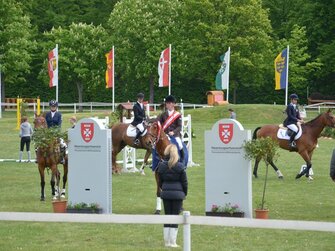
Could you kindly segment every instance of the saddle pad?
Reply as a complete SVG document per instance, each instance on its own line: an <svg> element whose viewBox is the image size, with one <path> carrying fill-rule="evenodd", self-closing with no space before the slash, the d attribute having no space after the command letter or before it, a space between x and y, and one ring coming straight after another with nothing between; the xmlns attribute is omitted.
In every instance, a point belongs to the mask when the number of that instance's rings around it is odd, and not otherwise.
<svg viewBox="0 0 335 251"><path fill-rule="evenodd" d="M137 128L135 127L131 124L129 124L129 127L128 125L126 135L129 137L136 137L137 132ZM146 135L147 131L146 128L143 133L140 135L142 136Z"/></svg>
<svg viewBox="0 0 335 251"><path fill-rule="evenodd" d="M290 137L287 133L288 129L285 127L281 127L278 129L277 136L280 139L289 140L290 138ZM299 139L301 137L302 133L302 129L300 125L299 124L299 129L298 133L295 137L295 140Z"/></svg>

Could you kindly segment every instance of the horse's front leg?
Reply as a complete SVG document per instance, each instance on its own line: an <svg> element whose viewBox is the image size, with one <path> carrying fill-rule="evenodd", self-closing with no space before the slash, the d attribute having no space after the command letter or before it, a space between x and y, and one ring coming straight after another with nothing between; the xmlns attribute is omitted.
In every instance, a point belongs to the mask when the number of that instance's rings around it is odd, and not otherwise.
<svg viewBox="0 0 335 251"><path fill-rule="evenodd" d="M65 164L63 166L64 173L63 176L63 187L61 193L61 198L65 198L66 192L66 185L68 173L68 161L66 158Z"/></svg>
<svg viewBox="0 0 335 251"><path fill-rule="evenodd" d="M162 203L160 195L161 191L160 187L159 186L159 178L158 173L159 172L155 171L155 178L157 190L156 191L156 207L155 214L160 214L161 210L161 203Z"/></svg>
<svg viewBox="0 0 335 251"><path fill-rule="evenodd" d="M140 171L141 175L145 175L144 168L147 164L148 166L148 161L149 157L151 154L151 149L147 149L145 154L143 164L141 166Z"/></svg>
<svg viewBox="0 0 335 251"><path fill-rule="evenodd" d="M52 165L51 168L52 174L50 182L52 192L53 200L57 199L57 198L59 194L59 188L60 174L58 170L56 165Z"/></svg>
<svg viewBox="0 0 335 251"><path fill-rule="evenodd" d="M45 186L45 182L44 169L45 169L44 166L40 165L38 165L38 167L40 175L40 180L41 194L40 201L45 201L45 194L44 190Z"/></svg>
<svg viewBox="0 0 335 251"><path fill-rule="evenodd" d="M309 178L309 173L312 166L311 160L309 155L307 151L306 151L299 153L305 161L307 167L301 171L301 172L296 175L296 179L298 179L304 175L310 179L312 178Z"/></svg>

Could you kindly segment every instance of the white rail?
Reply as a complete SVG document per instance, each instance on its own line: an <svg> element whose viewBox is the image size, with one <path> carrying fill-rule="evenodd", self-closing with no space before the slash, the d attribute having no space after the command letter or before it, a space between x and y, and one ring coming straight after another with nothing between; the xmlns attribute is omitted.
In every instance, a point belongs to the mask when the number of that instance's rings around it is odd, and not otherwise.
<svg viewBox="0 0 335 251"><path fill-rule="evenodd" d="M133 224L181 224L184 228L184 243L183 250L187 251L191 250L191 224L199 225L220 226L254 228L279 229L310 231L335 232L335 223L331 222L300 221L286 220L263 220L244 218L218 217L198 216L190 216L190 211L184 211L183 215L178 216L170 215L137 215L115 214L65 214L43 213L8 212L0 212L0 221L6 221L57 222L95 223Z"/></svg>

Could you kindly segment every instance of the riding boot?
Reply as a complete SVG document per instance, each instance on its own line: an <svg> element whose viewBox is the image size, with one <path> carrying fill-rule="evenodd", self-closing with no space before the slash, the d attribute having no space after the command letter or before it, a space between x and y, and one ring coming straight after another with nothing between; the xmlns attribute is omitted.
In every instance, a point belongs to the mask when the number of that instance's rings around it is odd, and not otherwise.
<svg viewBox="0 0 335 251"><path fill-rule="evenodd" d="M164 227L163 230L164 239L165 247L170 247L170 228L168 227Z"/></svg>
<svg viewBox="0 0 335 251"><path fill-rule="evenodd" d="M292 135L290 136L289 145L291 148L296 148L296 144L294 140L294 139L297 134L296 132L292 132Z"/></svg>
<svg viewBox="0 0 335 251"><path fill-rule="evenodd" d="M27 151L28 158L28 162L31 162L31 152L29 151Z"/></svg>
<svg viewBox="0 0 335 251"><path fill-rule="evenodd" d="M177 239L178 232L178 228L170 228L170 247L177 248L180 246L176 243Z"/></svg>
<svg viewBox="0 0 335 251"><path fill-rule="evenodd" d="M180 158L179 162L183 163L184 162L185 154L184 149L181 149L180 152Z"/></svg>
<svg viewBox="0 0 335 251"><path fill-rule="evenodd" d="M138 131L134 140L134 144L137 145L139 145L140 141L139 142L139 138L142 132L138 130Z"/></svg>
<svg viewBox="0 0 335 251"><path fill-rule="evenodd" d="M19 154L19 162L21 162L22 161L23 151L20 151Z"/></svg>

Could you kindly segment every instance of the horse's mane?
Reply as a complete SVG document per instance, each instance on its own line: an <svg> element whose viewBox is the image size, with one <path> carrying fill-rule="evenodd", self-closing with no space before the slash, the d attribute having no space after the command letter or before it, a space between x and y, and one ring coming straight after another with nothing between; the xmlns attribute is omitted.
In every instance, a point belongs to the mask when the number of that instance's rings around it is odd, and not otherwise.
<svg viewBox="0 0 335 251"><path fill-rule="evenodd" d="M313 119L309 121L302 125L309 126L314 126L314 125L319 118L319 117L323 115L324 114L319 114L318 116Z"/></svg>

